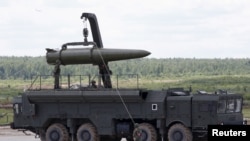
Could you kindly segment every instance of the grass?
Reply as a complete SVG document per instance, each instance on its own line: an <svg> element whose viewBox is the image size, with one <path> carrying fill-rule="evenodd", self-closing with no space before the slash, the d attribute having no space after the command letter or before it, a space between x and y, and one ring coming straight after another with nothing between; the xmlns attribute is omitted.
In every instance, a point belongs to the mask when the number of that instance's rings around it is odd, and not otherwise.
<svg viewBox="0 0 250 141"><path fill-rule="evenodd" d="M13 121L13 116L12 109L0 108L0 125L7 124Z"/></svg>
<svg viewBox="0 0 250 141"><path fill-rule="evenodd" d="M193 94L198 90L202 90L210 92L220 89L228 90L228 91L237 93L242 94L247 104L243 108L243 113L245 118L250 118L250 75L216 75L210 76L197 75L193 76L186 77L188 76L176 77L143 77L138 79L139 88L154 89L165 89L173 87L182 87L186 89L192 88ZM0 104L5 104L11 102L13 97L23 92L23 90L29 88L32 81L30 80L23 80L18 79L14 80L0 80ZM137 77L123 77L119 78L119 87L134 87L130 85L137 85ZM12 113L12 110L0 109L0 115L3 113ZM53 85L53 79L47 79L45 84ZM112 85L115 87L117 86L116 79L114 76L112 79L114 84ZM0 118L0 124L5 122L7 119ZM41 83L33 83L38 85ZM88 82L83 81L84 84ZM86 77L84 80L88 80ZM13 120L10 117L9 120ZM79 81L78 79L75 80Z"/></svg>
<svg viewBox="0 0 250 141"><path fill-rule="evenodd" d="M249 86L250 80L250 76L248 75L242 76L244 75L219 75L217 76L198 76L184 77L164 78L142 78L140 82L140 87L151 89L165 89L173 87L182 87L187 89L192 88L192 92L194 93L199 90L201 90L209 92L213 92L219 89L227 90L227 91L235 93L242 94L245 100L250 100L250 84Z"/></svg>
<svg viewBox="0 0 250 141"><path fill-rule="evenodd" d="M243 108L243 112L244 118L246 118L250 119L250 108Z"/></svg>

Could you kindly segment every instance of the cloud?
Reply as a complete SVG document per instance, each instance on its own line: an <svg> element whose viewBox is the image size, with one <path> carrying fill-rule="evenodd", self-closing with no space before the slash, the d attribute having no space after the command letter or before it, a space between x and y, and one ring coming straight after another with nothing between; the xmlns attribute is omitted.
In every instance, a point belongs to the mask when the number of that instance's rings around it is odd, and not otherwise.
<svg viewBox="0 0 250 141"><path fill-rule="evenodd" d="M127 48L146 49L152 53L150 57L164 58L167 57L195 57L199 58L242 57L248 57L250 32L250 1L244 0L184 0L136 0L138 1L130 0L125 1L121 0L108 0L104 1L90 0L74 0L70 1L42 0L35 1L31 0L14 0L10 1L4 0L0 2L0 29L2 34L0 36L1 42L4 46L0 55L44 55L44 48L59 48L64 42L83 41L82 32L83 24L80 18L82 12L90 12L95 13L98 19L104 46L108 48ZM18 52L10 50L18 50Z"/></svg>

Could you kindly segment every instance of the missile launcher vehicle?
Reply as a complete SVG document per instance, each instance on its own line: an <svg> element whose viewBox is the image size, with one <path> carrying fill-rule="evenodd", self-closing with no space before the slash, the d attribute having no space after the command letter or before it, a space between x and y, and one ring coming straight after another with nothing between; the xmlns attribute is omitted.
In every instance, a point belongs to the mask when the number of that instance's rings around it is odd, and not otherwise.
<svg viewBox="0 0 250 141"><path fill-rule="evenodd" d="M92 13L83 13L81 17L85 22L89 21L92 33L93 42L89 42L87 38L88 34L88 28L83 28L84 41L67 43L63 44L60 50L47 48L47 54L46 55L47 63L54 66L52 83L43 89L40 76L31 84L31 87L18 96L13 99L13 107L14 119L11 127L15 129L34 132L41 141L115 141L125 138L130 141L191 141L196 138L206 137L208 131L208 125L243 124L242 104L243 100L242 95L230 93L226 91L216 91L216 93L209 93L201 91L192 94L191 89L187 90L180 88L172 88L157 90L150 90L138 87L132 88L124 88L114 87L112 81L112 72L109 68L108 63L114 61L139 58L147 56L151 53L145 50L119 49L111 49L103 48L103 46L96 16ZM68 65L79 65L82 64L92 64L97 66L99 70L98 79L98 84L88 79L88 85L84 86L81 84L73 88L71 75L67 75L67 84L62 83L62 77L60 73L61 66ZM35 88L33 86L36 80L40 86ZM79 48L69 48L69 46L82 46Z"/></svg>

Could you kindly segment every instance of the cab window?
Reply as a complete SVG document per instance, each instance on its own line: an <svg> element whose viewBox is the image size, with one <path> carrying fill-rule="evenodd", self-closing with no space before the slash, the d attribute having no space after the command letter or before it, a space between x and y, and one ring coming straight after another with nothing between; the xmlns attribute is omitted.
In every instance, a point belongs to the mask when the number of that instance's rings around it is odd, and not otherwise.
<svg viewBox="0 0 250 141"><path fill-rule="evenodd" d="M224 99L219 101L218 104L217 109L217 113L234 113L241 112L242 106L242 99L240 98L235 99L231 98L231 99L224 100Z"/></svg>

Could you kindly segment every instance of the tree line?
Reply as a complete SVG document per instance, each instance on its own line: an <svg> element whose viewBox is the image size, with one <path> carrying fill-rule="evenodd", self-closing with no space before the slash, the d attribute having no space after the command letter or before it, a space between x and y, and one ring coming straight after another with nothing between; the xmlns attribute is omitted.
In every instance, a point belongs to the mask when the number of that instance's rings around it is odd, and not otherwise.
<svg viewBox="0 0 250 141"><path fill-rule="evenodd" d="M153 58L141 58L139 59L134 59L122 61L109 62L109 66L112 71L114 75L125 74L137 74L143 77L179 77L195 75L246 75L250 74L250 58L233 59L235 58L215 59L208 59L186 58L163 58L159 59ZM26 56L22 57L10 56L0 56L0 79L29 79L32 77L39 75L52 75L53 70L54 66L47 64L45 56L33 57ZM61 66L61 74L65 75L69 74L76 75L93 75L98 74L98 67L91 64L83 65Z"/></svg>

